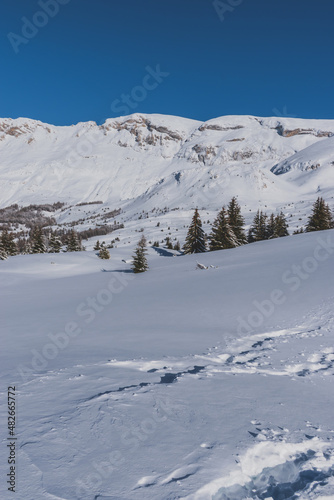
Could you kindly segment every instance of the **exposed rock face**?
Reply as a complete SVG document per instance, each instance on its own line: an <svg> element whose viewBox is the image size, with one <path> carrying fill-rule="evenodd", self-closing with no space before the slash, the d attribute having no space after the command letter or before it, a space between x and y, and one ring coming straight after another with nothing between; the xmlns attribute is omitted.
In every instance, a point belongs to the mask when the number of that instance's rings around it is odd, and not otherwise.
<svg viewBox="0 0 334 500"><path fill-rule="evenodd" d="M283 125L281 124L276 127L277 132L283 137L292 137L296 135L300 135L311 134L317 137L331 137L333 134L333 132L325 131L322 130L306 129L297 128L292 130L285 129Z"/></svg>

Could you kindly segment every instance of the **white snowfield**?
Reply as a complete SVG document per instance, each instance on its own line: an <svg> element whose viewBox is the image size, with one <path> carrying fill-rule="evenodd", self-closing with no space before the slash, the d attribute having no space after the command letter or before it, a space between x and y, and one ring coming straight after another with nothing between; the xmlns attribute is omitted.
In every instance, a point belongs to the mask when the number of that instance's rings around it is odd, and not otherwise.
<svg viewBox="0 0 334 500"><path fill-rule="evenodd" d="M39 500L229 500L334 499L334 493L334 342L333 297L334 229L256 243L235 249L173 258L149 250L149 271L136 276L129 272L129 247L111 249L111 260L103 262L92 252L16 256L0 262L1 325L1 395L4 402L8 385L15 385L17 394L17 492L8 492L4 479L0 484L0 499ZM1 407L1 450L0 465L3 478L8 473L7 454L7 409L4 403Z"/></svg>

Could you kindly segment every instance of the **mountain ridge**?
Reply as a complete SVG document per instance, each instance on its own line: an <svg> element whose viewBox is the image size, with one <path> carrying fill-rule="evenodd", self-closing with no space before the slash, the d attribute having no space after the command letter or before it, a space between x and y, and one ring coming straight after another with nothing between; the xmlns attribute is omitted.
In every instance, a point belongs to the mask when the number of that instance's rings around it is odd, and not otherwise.
<svg viewBox="0 0 334 500"><path fill-rule="evenodd" d="M197 207L215 211L236 194L245 207L252 212L260 205L276 211L285 204L302 202L311 203L320 194L330 200L334 195L334 120L323 120L271 117L264 118L247 115L230 115L214 118L205 122L168 115L135 113L124 117L107 119L101 126L92 121L66 126L56 126L25 118L0 119L0 208L16 203L21 204L61 202L74 204L99 200L113 208L121 208L130 218L140 210L149 211L166 206L170 210L188 210Z"/></svg>

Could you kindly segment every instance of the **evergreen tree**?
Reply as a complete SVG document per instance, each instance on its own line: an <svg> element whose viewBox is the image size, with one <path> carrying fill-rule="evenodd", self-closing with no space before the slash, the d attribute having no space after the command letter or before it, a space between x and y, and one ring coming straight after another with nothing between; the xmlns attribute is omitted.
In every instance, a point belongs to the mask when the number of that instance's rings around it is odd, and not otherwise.
<svg viewBox="0 0 334 500"><path fill-rule="evenodd" d="M46 253L45 239L43 233L42 229L40 226L36 226L31 230L30 234L31 248L31 253L35 254L38 253Z"/></svg>
<svg viewBox="0 0 334 500"><path fill-rule="evenodd" d="M282 237L289 236L288 228L288 224L285 216L282 211L281 213L277 215L275 219L275 232L277 235L277 237Z"/></svg>
<svg viewBox="0 0 334 500"><path fill-rule="evenodd" d="M243 245L247 243L246 235L244 229L244 219L241 213L241 209L235 197L233 197L229 204L227 208L228 222L235 235L237 239L237 246Z"/></svg>
<svg viewBox="0 0 334 500"><path fill-rule="evenodd" d="M183 249L185 254L201 253L206 251L206 247L205 236L204 232L202 228L202 223L197 208L196 208L193 216L191 225L189 227L185 242Z"/></svg>
<svg viewBox="0 0 334 500"><path fill-rule="evenodd" d="M174 246L174 250L179 251L180 251L181 247L180 248L180 243L181 242L177 241Z"/></svg>
<svg viewBox="0 0 334 500"><path fill-rule="evenodd" d="M2 242L2 239L0 239L0 260L6 260L8 255Z"/></svg>
<svg viewBox="0 0 334 500"><path fill-rule="evenodd" d="M99 254L99 258L104 259L110 259L110 254L108 250L108 249L103 246L100 249Z"/></svg>
<svg viewBox="0 0 334 500"><path fill-rule="evenodd" d="M272 213L269 218L269 220L267 224L267 238L270 239L277 238L278 236L276 229L277 229L276 224L276 219L274 214Z"/></svg>
<svg viewBox="0 0 334 500"><path fill-rule="evenodd" d="M138 243L133 257L132 268L134 273L139 273L144 272L148 270L148 265L146 257L146 239L144 235L143 235Z"/></svg>
<svg viewBox="0 0 334 500"><path fill-rule="evenodd" d="M265 240L268 239L267 226L266 222L267 220L267 215L262 212L263 211L258 210L254 218L253 223L249 231L248 236L248 242L251 243L257 241Z"/></svg>
<svg viewBox="0 0 334 500"><path fill-rule="evenodd" d="M2 233L1 242L3 246L5 252L8 256L12 256L17 254L18 252L17 246L14 240L14 235L12 232L8 232L7 228L5 228Z"/></svg>
<svg viewBox="0 0 334 500"><path fill-rule="evenodd" d="M76 231L72 229L68 238L67 247L67 252L73 252L80 251L82 250L82 246L78 235Z"/></svg>
<svg viewBox="0 0 334 500"><path fill-rule="evenodd" d="M330 209L328 204L326 204L323 198L319 197L313 206L312 213L308 220L308 223L306 227L306 232L309 232L329 229L333 227L333 217Z"/></svg>
<svg viewBox="0 0 334 500"><path fill-rule="evenodd" d="M168 249L173 249L173 245L169 236L168 235L165 239L165 245L167 248Z"/></svg>
<svg viewBox="0 0 334 500"><path fill-rule="evenodd" d="M98 239L93 249L96 250L100 250L100 243Z"/></svg>
<svg viewBox="0 0 334 500"><path fill-rule="evenodd" d="M62 243L59 237L53 232L51 232L48 244L49 244L49 253L60 253L62 245Z"/></svg>
<svg viewBox="0 0 334 500"><path fill-rule="evenodd" d="M210 251L232 248L238 246L238 240L236 236L229 223L229 217L224 206L219 213L213 224L210 236L209 235L210 245Z"/></svg>

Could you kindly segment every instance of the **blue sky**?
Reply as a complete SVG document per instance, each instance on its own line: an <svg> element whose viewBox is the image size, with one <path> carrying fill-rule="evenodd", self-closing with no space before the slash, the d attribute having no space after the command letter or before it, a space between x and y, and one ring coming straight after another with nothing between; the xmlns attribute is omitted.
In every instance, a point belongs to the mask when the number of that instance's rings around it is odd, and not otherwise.
<svg viewBox="0 0 334 500"><path fill-rule="evenodd" d="M14 118L23 116L58 125L65 125L90 120L102 123L106 118L136 112L172 114L202 120L228 114L251 114L260 116L285 115L307 118L334 118L333 81L334 1L328 0L219 0L169 0L28 0L2 0L0 14L1 43L0 116Z"/></svg>

